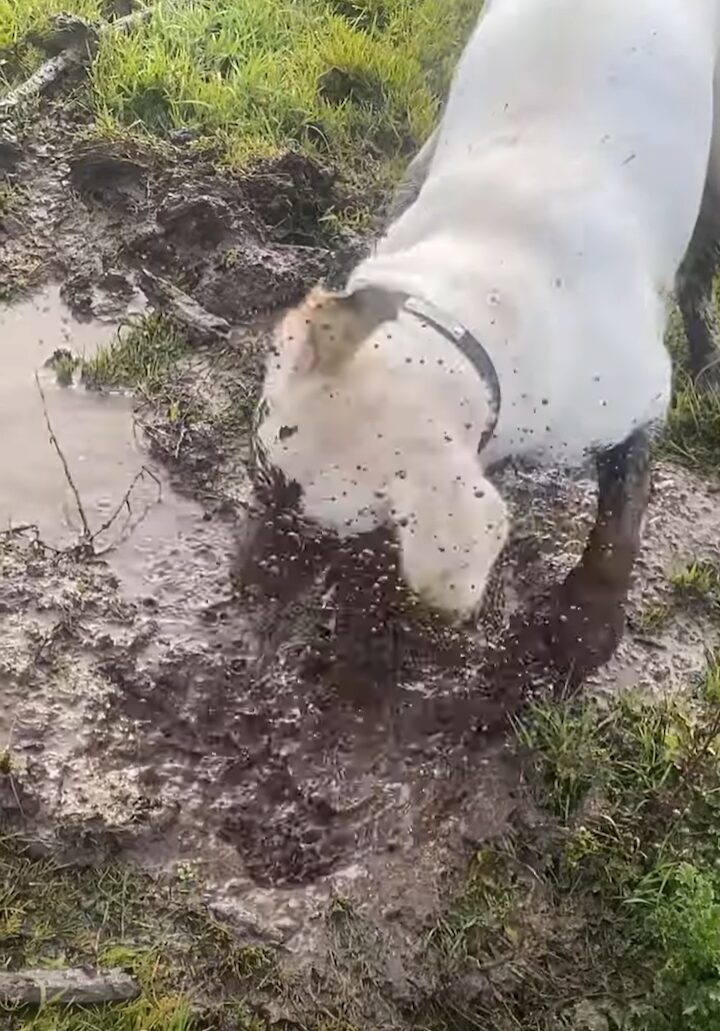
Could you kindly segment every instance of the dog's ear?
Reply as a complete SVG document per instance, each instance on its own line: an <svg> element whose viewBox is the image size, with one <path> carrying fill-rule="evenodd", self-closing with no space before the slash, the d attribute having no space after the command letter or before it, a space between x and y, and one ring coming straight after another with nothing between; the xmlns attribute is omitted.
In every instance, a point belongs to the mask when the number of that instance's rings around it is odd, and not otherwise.
<svg viewBox="0 0 720 1031"><path fill-rule="evenodd" d="M383 290L368 288L349 294L334 294L317 286L308 296L303 304L289 315L284 323L283 334L289 340L291 334L302 341L299 355L298 368L304 371L318 371L324 374L334 373L351 359L359 347L378 326L396 317L401 301L399 296Z"/></svg>

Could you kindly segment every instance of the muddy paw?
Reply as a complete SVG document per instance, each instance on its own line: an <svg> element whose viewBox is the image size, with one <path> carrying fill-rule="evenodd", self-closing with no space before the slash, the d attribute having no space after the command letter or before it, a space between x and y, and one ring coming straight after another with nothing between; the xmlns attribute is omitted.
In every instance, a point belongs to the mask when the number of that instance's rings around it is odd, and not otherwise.
<svg viewBox="0 0 720 1031"><path fill-rule="evenodd" d="M546 626L546 639L553 667L558 671L568 676L573 684L578 684L590 673L604 665L613 655L623 635L625 623L625 598L587 584L580 574L577 578L569 577L556 594Z"/></svg>
<svg viewBox="0 0 720 1031"><path fill-rule="evenodd" d="M529 617L525 615L512 626L493 665L492 679L496 687L506 692L509 687L522 693L528 685L540 681L552 680L566 688L577 688L587 676L606 663L613 655L623 634L625 622L624 599L615 593L600 590L579 574L573 574L544 601Z"/></svg>

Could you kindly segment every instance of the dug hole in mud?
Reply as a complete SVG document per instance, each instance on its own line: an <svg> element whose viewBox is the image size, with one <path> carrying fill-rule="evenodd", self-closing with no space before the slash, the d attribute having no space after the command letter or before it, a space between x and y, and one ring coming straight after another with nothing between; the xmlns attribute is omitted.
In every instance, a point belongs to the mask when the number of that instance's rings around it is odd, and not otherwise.
<svg viewBox="0 0 720 1031"><path fill-rule="evenodd" d="M478 676L486 646L500 636L510 614L564 576L577 559L594 512L594 484L512 473L503 487L514 503L515 531L504 573L504 599L478 631L450 634L401 601L384 606L378 625L353 624L353 611L330 589L336 559L322 552L308 567L305 591L290 605L240 589L233 571L250 504L249 420L273 316L324 275L340 275L362 248L353 238L323 239L322 215L344 202L331 174L296 155L269 162L245 177L221 173L180 144L162 157L118 145L74 143L74 115L52 104L35 128L0 149L16 201L0 220L0 337L4 372L0 381L0 553L0 752L10 757L10 771L0 775L3 822L63 861L94 863L117 855L153 870L196 869L211 910L246 940L281 945L288 966L323 963L328 905L336 897L349 898L390 945L392 991L408 991L412 949L476 849L534 815L521 789L517 764L502 734L467 733L467 703L487 695L489 725L505 705ZM638 616L665 594L668 568L715 552L714 486L691 474L659 462L626 640L591 688L609 693L634 684L668 690L702 667L710 628L681 616L651 636ZM151 307L142 270L176 286L220 320L209 337L186 348L172 369L173 404L83 385L76 374L64 387L47 361L59 351L81 358L112 342L119 326ZM334 655L332 642L356 634L373 663L353 668L356 654ZM344 557L342 577L376 575L359 553ZM92 536L88 544L73 485Z"/></svg>

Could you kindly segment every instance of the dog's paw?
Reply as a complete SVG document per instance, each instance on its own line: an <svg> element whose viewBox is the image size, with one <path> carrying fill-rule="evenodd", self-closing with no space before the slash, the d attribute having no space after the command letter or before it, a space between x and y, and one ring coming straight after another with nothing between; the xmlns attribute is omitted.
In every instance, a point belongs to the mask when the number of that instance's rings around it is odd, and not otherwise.
<svg viewBox="0 0 720 1031"><path fill-rule="evenodd" d="M615 592L600 590L583 569L574 571L563 584L556 588L541 602L530 616L525 614L513 623L494 661L496 667L493 677L498 683L505 677L513 681L534 682L552 680L568 688L577 688L586 677L604 665L612 657L623 635L625 624L625 597Z"/></svg>
<svg viewBox="0 0 720 1031"><path fill-rule="evenodd" d="M609 591L603 591L587 581L581 570L577 576L571 575L555 594L546 626L546 641L553 667L577 683L609 661L615 652L623 636L625 625L625 597Z"/></svg>

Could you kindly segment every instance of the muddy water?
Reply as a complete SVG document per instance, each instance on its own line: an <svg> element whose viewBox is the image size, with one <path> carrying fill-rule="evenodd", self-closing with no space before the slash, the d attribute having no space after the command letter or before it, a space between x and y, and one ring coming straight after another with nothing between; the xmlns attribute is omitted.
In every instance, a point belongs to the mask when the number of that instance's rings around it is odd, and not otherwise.
<svg viewBox="0 0 720 1031"><path fill-rule="evenodd" d="M160 603L168 629L185 627L189 617L211 598L217 600L225 592L229 551L232 544L227 527L209 523L200 506L173 491L164 472L150 461L141 435L134 423L131 398L120 394L98 394L78 386L61 387L45 363L57 348L69 349L74 355L87 355L110 342L117 330L111 322L78 323L62 300L58 287L50 287L34 298L0 312L0 526L35 524L43 541L57 548L76 543L83 528L73 491L51 439L35 375L39 375L46 401L47 415L76 485L91 532L98 533L97 549L108 549L107 558L126 594Z"/></svg>
<svg viewBox="0 0 720 1031"><path fill-rule="evenodd" d="M38 372L46 397L49 418L79 490L92 531L104 524L143 461L133 439L130 401L124 397L95 395L78 388L60 388L44 363L56 349L66 348L79 355L92 353L100 345L109 343L115 331L113 325L75 323L60 299L58 289L51 289L34 299L0 312L0 524L36 523L44 540L55 546L69 545L78 535L80 525L78 512L60 460L50 440L35 376Z"/></svg>

